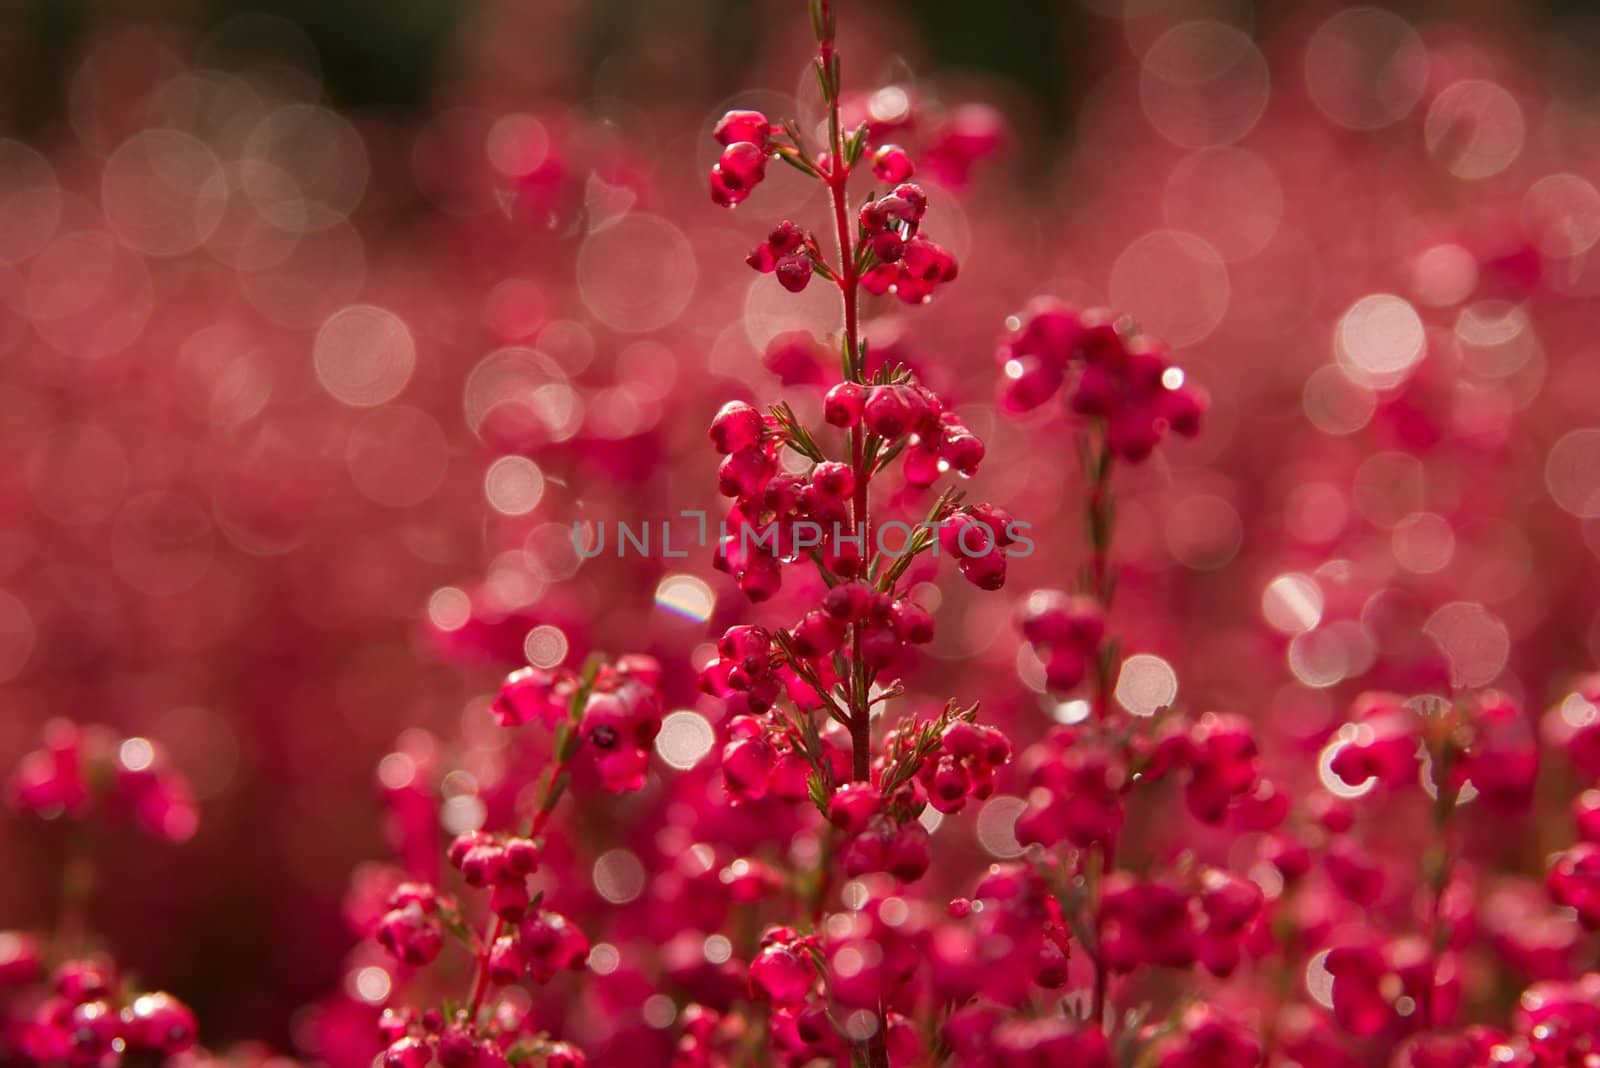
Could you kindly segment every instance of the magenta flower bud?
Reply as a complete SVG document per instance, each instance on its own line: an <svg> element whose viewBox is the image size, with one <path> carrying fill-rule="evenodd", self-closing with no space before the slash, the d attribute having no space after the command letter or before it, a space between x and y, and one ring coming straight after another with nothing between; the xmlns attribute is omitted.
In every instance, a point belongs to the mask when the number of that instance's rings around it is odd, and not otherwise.
<svg viewBox="0 0 1600 1068"><path fill-rule="evenodd" d="M870 239L870 246L875 257L883 264L895 264L903 258L905 246L905 238L896 231L886 230L872 235Z"/></svg>
<svg viewBox="0 0 1600 1068"><path fill-rule="evenodd" d="M752 603L758 603L768 600L780 590L782 581L780 566L777 561L767 557L759 557L737 575L737 583L740 589Z"/></svg>
<svg viewBox="0 0 1600 1068"><path fill-rule="evenodd" d="M498 881L492 888L489 903L491 911L501 918L509 922L515 922L521 918L527 910L529 899L523 876L514 876L514 882L505 881L502 875L502 881Z"/></svg>
<svg viewBox="0 0 1600 1068"><path fill-rule="evenodd" d="M883 670L892 666L899 658L902 647L901 642L890 628L875 626L864 631L861 637L861 659L872 670Z"/></svg>
<svg viewBox="0 0 1600 1068"><path fill-rule="evenodd" d="M514 726L535 722L551 727L566 714L565 695L555 675L545 670L529 667L512 672L507 676L491 708L498 724L502 726Z"/></svg>
<svg viewBox="0 0 1600 1068"><path fill-rule="evenodd" d="M1361 907L1370 907L1382 893L1385 881L1383 872L1377 861L1359 846L1346 838L1337 838L1328 845L1324 858L1324 869L1336 890L1348 900Z"/></svg>
<svg viewBox="0 0 1600 1068"><path fill-rule="evenodd" d="M194 1015L186 1005L165 992L154 992L138 996L121 1014L122 1036L130 1049L148 1051L170 1056L190 1050L197 1041L197 1025Z"/></svg>
<svg viewBox="0 0 1600 1068"><path fill-rule="evenodd" d="M1159 408L1173 430L1184 437L1195 437L1199 432L1203 418L1209 407L1209 397L1204 391L1195 386L1185 384L1160 394Z"/></svg>
<svg viewBox="0 0 1600 1068"><path fill-rule="evenodd" d="M874 588L862 581L852 581L833 587L823 598L822 610L835 620L852 623L866 619L876 607L880 596Z"/></svg>
<svg viewBox="0 0 1600 1068"><path fill-rule="evenodd" d="M505 854L500 846L491 841L476 845L467 851L461 862L460 869L466 882L476 888L483 888L497 881L505 866Z"/></svg>
<svg viewBox="0 0 1600 1068"><path fill-rule="evenodd" d="M492 944L487 960L490 978L495 983L501 985L512 985L519 979L524 969L524 963L516 937L512 935L503 935Z"/></svg>
<svg viewBox="0 0 1600 1068"><path fill-rule="evenodd" d="M971 786L969 776L953 758L945 757L938 761L932 774L929 789L929 801L939 811L946 814L957 812L963 807Z"/></svg>
<svg viewBox="0 0 1600 1068"><path fill-rule="evenodd" d="M917 445L905 450L902 472L907 484L913 487L924 488L935 483L943 473L938 452L923 445Z"/></svg>
<svg viewBox="0 0 1600 1068"><path fill-rule="evenodd" d="M1263 839L1261 849L1262 857L1274 866L1287 883L1293 883L1304 877L1310 870L1312 861L1310 850L1298 840L1280 834Z"/></svg>
<svg viewBox="0 0 1600 1068"><path fill-rule="evenodd" d="M1018 615L1020 629L1031 643L1050 647L1069 646L1084 652L1091 652L1098 647L1104 631L1103 608L1091 597L1068 594L1060 590L1042 589L1031 592L1025 599Z"/></svg>
<svg viewBox="0 0 1600 1068"><path fill-rule="evenodd" d="M759 444L764 433L764 421L760 412L750 405L737 401L731 401L724 405L712 420L708 434L717 452L728 455Z"/></svg>
<svg viewBox="0 0 1600 1068"><path fill-rule="evenodd" d="M475 830L463 833L453 839L447 849L447 858L453 866L459 869L470 851L476 848L493 845L493 837L482 831ZM424 884L402 884L402 889L408 886L417 886L432 890ZM402 901L395 901L393 908L408 902ZM396 895L400 894L400 889L396 889Z"/></svg>
<svg viewBox="0 0 1600 1068"><path fill-rule="evenodd" d="M1033 410L1048 401L1060 388L1065 378L1062 371L1031 356L1015 356L1006 363L1006 376L1002 385L1001 405L1010 414L1020 414Z"/></svg>
<svg viewBox="0 0 1600 1068"><path fill-rule="evenodd" d="M1003 550L997 549L983 556L972 558L962 558L957 565L962 576L980 589L989 590L998 590L1004 586L1007 568L1006 557Z"/></svg>
<svg viewBox="0 0 1600 1068"><path fill-rule="evenodd" d="M818 463L811 471L811 484L818 493L831 500L842 500L848 498L855 488L855 479L853 471L848 464L832 461Z"/></svg>
<svg viewBox="0 0 1600 1068"><path fill-rule="evenodd" d="M514 876L524 876L532 874L536 870L539 859L539 850L537 844L530 839L522 837L513 837L506 840L503 846L506 871Z"/></svg>
<svg viewBox="0 0 1600 1068"><path fill-rule="evenodd" d="M384 1009L377 1023L378 1036L387 1044L391 1044L408 1034L416 1020L415 1010L407 1009L397 1010L391 1007Z"/></svg>
<svg viewBox="0 0 1600 1068"><path fill-rule="evenodd" d="M1064 368L1077 352L1084 330L1083 317L1078 310L1052 298L1042 297L1031 302L1025 311L1025 319L1014 338L1019 351L1035 357L1059 370Z"/></svg>
<svg viewBox="0 0 1600 1068"><path fill-rule="evenodd" d="M803 291L810 282L814 269L810 256L805 253L795 253L778 258L775 268L775 274L780 284L789 292L796 293Z"/></svg>
<svg viewBox="0 0 1600 1068"><path fill-rule="evenodd" d="M722 754L722 770L726 787L731 797L738 800L755 800L765 795L769 778L776 763L776 755L770 744L762 737L746 737L733 740L724 747Z"/></svg>
<svg viewBox="0 0 1600 1068"><path fill-rule="evenodd" d="M72 1005L109 997L112 986L112 977L108 968L96 961L86 960L69 960L58 966L55 975L55 987L58 994Z"/></svg>
<svg viewBox="0 0 1600 1068"><path fill-rule="evenodd" d="M753 658L759 663L764 663L772 647L771 633L761 626L743 624L731 627L724 633L718 644L718 651L723 657L742 661Z"/></svg>
<svg viewBox="0 0 1600 1068"><path fill-rule="evenodd" d="M438 1038L436 1055L441 1068L491 1068L489 1059L494 1055L492 1046L473 1037L472 1033L453 1025Z"/></svg>
<svg viewBox="0 0 1600 1068"><path fill-rule="evenodd" d="M443 946L443 937L435 921L423 913L419 907L414 904L400 909L391 910L380 919L376 939L390 954L403 963L418 966L427 965L437 958Z"/></svg>
<svg viewBox="0 0 1600 1068"><path fill-rule="evenodd" d="M544 1068L585 1068L588 1062L586 1054L579 1048L567 1042L554 1042L544 1046L543 1061Z"/></svg>
<svg viewBox="0 0 1600 1068"><path fill-rule="evenodd" d="M828 655L840 647L844 636L844 630L833 618L821 611L812 611L804 615L791 633L795 649L801 656L813 659Z"/></svg>
<svg viewBox="0 0 1600 1068"><path fill-rule="evenodd" d="M530 914L520 922L518 932L523 956L531 977L538 983L547 983L563 969L581 970L585 965L590 948L588 940L580 930L563 916L547 909Z"/></svg>
<svg viewBox="0 0 1600 1068"><path fill-rule="evenodd" d="M784 220L770 232L766 242L776 256L781 256L800 251L806 243L807 235L804 229L792 221Z"/></svg>
<svg viewBox="0 0 1600 1068"><path fill-rule="evenodd" d="M964 427L948 429L938 450L941 458L960 474L969 477L975 474L986 453L984 442Z"/></svg>
<svg viewBox="0 0 1600 1068"><path fill-rule="evenodd" d="M90 1063L111 1052L113 1042L119 1037L120 1019L116 1011L106 1001L96 1000L79 1004L70 1011L67 1027L75 1054L81 1058L88 1058Z"/></svg>
<svg viewBox="0 0 1600 1068"><path fill-rule="evenodd" d="M897 286L900 278L900 269L897 263L885 263L872 267L861 276L860 284L863 290L873 295L880 296Z"/></svg>
<svg viewBox="0 0 1600 1068"><path fill-rule="evenodd" d="M431 884L408 882L398 885L388 898L387 907L391 909L403 908L414 904L425 913L433 913L438 908L438 895L436 890Z"/></svg>
<svg viewBox="0 0 1600 1068"><path fill-rule="evenodd" d="M426 1068L432 1062L432 1049L424 1039L412 1035L396 1039L388 1046L383 1055L384 1068Z"/></svg>
<svg viewBox="0 0 1600 1068"><path fill-rule="evenodd" d="M817 979L815 966L808 952L781 942L764 945L751 962L749 970L749 982L752 996L763 998L777 1005L799 1006L805 1003Z"/></svg>
<svg viewBox="0 0 1600 1068"><path fill-rule="evenodd" d="M829 821L849 835L858 835L864 831L873 817L882 809L882 799L874 786L864 782L851 782L838 786L829 802L828 811Z"/></svg>
<svg viewBox="0 0 1600 1068"><path fill-rule="evenodd" d="M915 167L910 155L902 148L892 144L882 146L874 153L872 161L872 170L877 179L889 184L903 183L915 173Z"/></svg>
<svg viewBox="0 0 1600 1068"><path fill-rule="evenodd" d="M866 396L866 387L853 382L842 382L831 388L824 399L824 417L826 422L835 427L846 428L855 426L862 418Z"/></svg>
<svg viewBox="0 0 1600 1068"><path fill-rule="evenodd" d="M725 207L735 207L749 196L749 189L729 181L719 166L713 166L709 176L711 200L716 204Z"/></svg>
<svg viewBox="0 0 1600 1068"><path fill-rule="evenodd" d="M746 263L755 270L761 273L772 273L776 267L778 258L769 243L763 242L753 248L746 258Z"/></svg>
<svg viewBox="0 0 1600 1068"><path fill-rule="evenodd" d="M736 142L726 147L717 164L725 187L732 190L750 190L763 180L765 174L766 156L762 149L750 142Z"/></svg>
<svg viewBox="0 0 1600 1068"><path fill-rule="evenodd" d="M726 456L719 467L719 489L725 497L743 497L752 495L764 488L775 472L774 460L762 450L754 446L746 446Z"/></svg>
<svg viewBox="0 0 1600 1068"><path fill-rule="evenodd" d="M931 835L920 821L912 820L898 826L889 840L885 858L885 869L897 879L906 883L915 882L925 874L931 862Z"/></svg>
<svg viewBox="0 0 1600 1068"><path fill-rule="evenodd" d="M1067 692L1078 686L1086 676L1088 668L1088 659L1076 647L1064 646L1051 650L1045 661L1046 687L1053 692Z"/></svg>
<svg viewBox="0 0 1600 1068"><path fill-rule="evenodd" d="M912 239L906 243L902 264L903 270L911 276L924 281L941 283L952 281L958 276L958 266L953 255L941 246L919 236Z"/></svg>
<svg viewBox="0 0 1600 1068"><path fill-rule="evenodd" d="M771 134L772 124L762 112L751 110L730 110L722 116L714 127L713 135L718 142L726 146L738 143L749 143L764 148Z"/></svg>
<svg viewBox="0 0 1600 1068"><path fill-rule="evenodd" d="M863 409L863 419L870 432L884 438L893 439L900 437L912 427L916 413L912 405L910 392L901 386L873 386L868 394Z"/></svg>
<svg viewBox="0 0 1600 1068"><path fill-rule="evenodd" d="M1202 892L1200 902L1212 928L1230 932L1238 932L1254 921L1259 914L1264 902L1264 896L1260 888L1252 881L1216 868L1207 868L1201 875Z"/></svg>
<svg viewBox="0 0 1600 1068"><path fill-rule="evenodd" d="M916 602L902 598L894 602L890 608L890 616L895 635L902 641L911 644L925 644L934 638L934 620L932 614Z"/></svg>
<svg viewBox="0 0 1600 1068"><path fill-rule="evenodd" d="M913 222L920 221L926 211L927 205L927 196L921 187L914 183L907 182L899 185L892 191L892 196L906 203L909 211L908 219Z"/></svg>

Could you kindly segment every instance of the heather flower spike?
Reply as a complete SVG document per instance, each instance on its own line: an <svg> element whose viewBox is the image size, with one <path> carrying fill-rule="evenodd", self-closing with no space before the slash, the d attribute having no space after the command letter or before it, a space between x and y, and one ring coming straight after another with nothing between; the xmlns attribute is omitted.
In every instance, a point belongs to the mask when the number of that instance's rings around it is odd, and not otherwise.
<svg viewBox="0 0 1600 1068"><path fill-rule="evenodd" d="M846 83L846 71L902 69L915 44L856 42L829 0L795 4L736 33L768 89L712 126L707 175L672 175L674 123L718 77L675 77L662 99L591 108L594 86L658 85L691 36L644 37L596 67L563 31L574 4L477 4L434 114L349 121L318 95L310 64L226 66L233 48L185 47L170 30L94 18L61 70L71 81L38 149L0 138L0 433L9 448L0 565L0 744L9 744L0 861L0 1065L56 1068L422 1068L1041 1068L1600 1068L1600 674L1565 673L1599 651L1600 447L1592 337L1600 274L1595 102L1576 91L1582 46L1516 32L1513 4L1413 24L1365 4L1250 27L1165 5L1096 4L1109 49L1080 118L1026 138L1041 167L974 188L979 166L1014 140L996 107L952 100L946 76ZM990 14L1060 40L1059 4L1015 4ZM211 1045L259 1019L295 1049ZM815 38L797 93L784 32ZM333 863L361 855L340 897ZM1013 306L996 339L983 310Z"/></svg>

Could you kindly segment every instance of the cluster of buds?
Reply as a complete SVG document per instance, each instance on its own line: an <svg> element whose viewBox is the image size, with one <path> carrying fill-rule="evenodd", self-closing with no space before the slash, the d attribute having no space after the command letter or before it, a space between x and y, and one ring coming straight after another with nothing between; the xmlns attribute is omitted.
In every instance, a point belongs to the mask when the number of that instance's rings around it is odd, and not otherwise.
<svg viewBox="0 0 1600 1068"><path fill-rule="evenodd" d="M767 929L747 970L750 997L769 1005L768 1043L779 1063L799 1068L822 1059L848 1058L852 1044L886 1031L881 1037L893 1064L922 1063L927 1052L907 1017L893 1009L909 991L907 985L915 971L924 933L903 899L875 897L863 902L861 908L823 918L818 934L805 934L785 925ZM714 1028L697 1018L697 1028L707 1036L693 1043L697 1051L709 1045Z"/></svg>
<svg viewBox="0 0 1600 1068"><path fill-rule="evenodd" d="M1003 407L1017 414L1043 405L1071 378L1071 408L1076 414L1104 421L1108 450L1131 463L1147 459L1168 428L1184 436L1195 436L1208 402L1204 393L1187 381L1182 370L1174 365L1163 342L1135 332L1128 322L1103 309L1079 311L1047 297L1033 302L998 344L997 358L1004 370Z"/></svg>
<svg viewBox="0 0 1600 1068"><path fill-rule="evenodd" d="M730 712L736 717L748 714L758 715L771 709L783 688L785 681L773 636L766 628L754 625L738 625L728 629L717 642L717 656L706 663L700 674L701 687L706 693L724 699Z"/></svg>
<svg viewBox="0 0 1600 1068"><path fill-rule="evenodd" d="M168 764L159 746L143 737L117 738L103 727L83 727L64 719L54 719L44 726L43 747L24 756L10 786L10 801L15 811L40 818L82 820L102 809L107 815L131 814L135 822L150 835L173 842L189 839L198 827L198 812L187 780Z"/></svg>
<svg viewBox="0 0 1600 1068"><path fill-rule="evenodd" d="M848 128L865 128L869 143L882 146L873 155L873 171L880 180L893 185L906 180L915 172L909 151L887 140L892 137L904 142L915 133L917 153L924 169L945 189L959 190L968 186L974 166L998 153L1012 136L1003 115L990 105L968 102L943 111L919 94L914 85L894 86L880 91L845 93L841 99L841 119ZM894 101L886 108L885 99Z"/></svg>
<svg viewBox="0 0 1600 1068"><path fill-rule="evenodd" d="M839 855L845 872L853 877L876 873L887 873L901 883L915 882L925 874L931 861L930 835L926 828L908 809L906 797L885 798L878 786L865 782L849 782L837 788L828 802L827 813L830 822L845 839Z"/></svg>
<svg viewBox="0 0 1600 1068"><path fill-rule="evenodd" d="M380 1062L387 1068L427 1068L435 1064L442 1068L508 1068L513 1064L537 1063L542 1068L582 1068L588 1061L583 1051L569 1043L554 1041L530 1030L524 1013L503 1002L485 1025L474 1028L459 1020L450 1020L439 1010L386 1009L379 1023L379 1034L387 1046Z"/></svg>
<svg viewBox="0 0 1600 1068"><path fill-rule="evenodd" d="M1425 939L1410 934L1391 938L1363 937L1332 946L1323 961L1333 980L1331 994L1335 1017L1345 1029L1360 1037L1407 1030L1422 1005L1428 1006L1428 1019L1437 1026L1449 1025L1458 1012L1460 1000L1459 972L1451 955L1436 955Z"/></svg>
<svg viewBox="0 0 1600 1068"><path fill-rule="evenodd" d="M736 715L726 725L728 740L722 750L721 768L726 791L732 803L740 803L770 797L789 802L801 802L808 796L808 777L812 768L805 755L796 748L784 730L753 715ZM848 755L836 746L830 746L830 763L835 771L843 773L848 763Z"/></svg>
<svg viewBox="0 0 1600 1068"><path fill-rule="evenodd" d="M1158 879L1139 879L1123 871L1108 876L1100 900L1101 953L1111 970L1125 972L1146 966L1188 968L1198 961L1215 975L1226 976L1237 967L1247 935L1261 913L1264 900L1262 892L1253 882L1214 868L1201 873L1198 893L1191 895L1184 887Z"/></svg>
<svg viewBox="0 0 1600 1068"><path fill-rule="evenodd" d="M1032 785L1027 807L1017 821L1019 841L1049 846L1064 839L1081 848L1113 846L1124 819L1124 795L1134 782L1151 785L1174 773L1186 773L1185 800L1190 813L1202 823L1218 824L1232 811L1261 807L1257 829L1267 830L1284 815L1277 805L1252 806L1253 799L1263 793L1257 758L1257 747L1248 722L1236 715L1207 713L1189 725L1176 717L1165 722L1153 738L1136 737L1130 745L1119 745L1099 737L1094 729L1062 727L1025 752L1023 762Z"/></svg>
<svg viewBox="0 0 1600 1068"><path fill-rule="evenodd" d="M970 898L958 898L949 903L947 919L933 928L928 947L931 987L939 998L960 1004L976 998L995 1005L1022 1006L1038 990L1059 990L1066 985L1070 943L1060 905L1040 874L1025 864L996 865L979 881Z"/></svg>
<svg viewBox="0 0 1600 1068"><path fill-rule="evenodd" d="M951 252L921 235L919 231L928 205L926 194L918 184L903 181L888 194L864 204L859 213L859 237L869 265L860 278L862 288L875 295L893 294L907 304L927 303L938 286L956 279L959 267ZM889 180L886 175L909 174L913 165L903 149L887 145L873 158L876 176Z"/></svg>
<svg viewBox="0 0 1600 1068"><path fill-rule="evenodd" d="M163 992L128 994L107 964L92 960L71 960L60 965L53 976L53 993L39 1004L22 1030L21 1051L35 1063L94 1066L122 1064L124 1057L159 1059L188 1052L196 1043L197 1029L194 1015L182 1002Z"/></svg>
<svg viewBox="0 0 1600 1068"><path fill-rule="evenodd" d="M763 113L749 110L735 110L727 113L720 119L713 131L715 138L724 147L717 164L713 166L710 176L711 195L714 203L731 208L745 200L765 176L765 168L770 152L774 128Z"/></svg>
<svg viewBox="0 0 1600 1068"><path fill-rule="evenodd" d="M1018 626L1044 665L1047 686L1054 692L1070 691L1081 683L1098 655L1105 630L1104 610L1098 601L1086 595L1074 595L1052 589L1041 589L1032 592L1024 599L1018 613Z"/></svg>
<svg viewBox="0 0 1600 1068"><path fill-rule="evenodd" d="M832 426L848 429L860 426L890 445L907 438L903 471L907 484L920 488L930 486L948 470L969 478L976 474L986 452L984 444L955 413L946 411L938 395L914 381L869 385L846 381L833 386L824 399L824 419Z"/></svg>
<svg viewBox="0 0 1600 1068"><path fill-rule="evenodd" d="M779 1007L801 1007L814 995L819 979L815 956L818 946L816 936L802 935L791 928L779 926L771 928L763 934L756 954L749 964L749 986L751 995Z"/></svg>
<svg viewBox="0 0 1600 1068"><path fill-rule="evenodd" d="M616 793L632 791L642 787L654 741L661 727L660 666L652 657L630 653L600 666L589 680L571 669L523 668L509 675L491 706L497 721L504 727L536 722L554 730L575 723L576 731L564 731L557 759L565 763L580 755L593 766L606 790Z"/></svg>
<svg viewBox="0 0 1600 1068"><path fill-rule="evenodd" d="M1002 588L1006 579L1008 558L1013 552L1030 551L1033 543L1022 534L1023 529L1008 512L990 504L980 504L959 508L943 519L938 530L938 545L956 560L961 575L978 588L992 591Z"/></svg>
<svg viewBox="0 0 1600 1068"><path fill-rule="evenodd" d="M939 748L924 760L916 778L931 805L939 812L949 814L961 811L968 799L985 800L993 795L998 771L1010 761L1012 750L1009 739L997 729L958 718L946 727L940 737Z"/></svg>
<svg viewBox="0 0 1600 1068"><path fill-rule="evenodd" d="M786 290L796 293L803 291L808 285L817 266L823 262L815 237L791 221L784 220L747 256L747 263L754 269L762 273L771 273Z"/></svg>
<svg viewBox="0 0 1600 1068"><path fill-rule="evenodd" d="M444 945L444 923L459 916L453 898L439 894L432 885L420 883L403 883L392 892L386 903L387 910L378 921L375 938L398 962L413 966L425 966L437 959Z"/></svg>
<svg viewBox="0 0 1600 1068"><path fill-rule="evenodd" d="M1502 692L1487 691L1453 705L1436 698L1407 699L1393 693L1373 692L1360 695L1352 705L1351 718L1328 765L1347 786L1358 787L1374 782L1391 789L1425 782L1431 791L1459 795L1468 785L1488 805L1513 812L1525 810L1532 801L1538 769L1538 749L1532 728L1521 708Z"/></svg>

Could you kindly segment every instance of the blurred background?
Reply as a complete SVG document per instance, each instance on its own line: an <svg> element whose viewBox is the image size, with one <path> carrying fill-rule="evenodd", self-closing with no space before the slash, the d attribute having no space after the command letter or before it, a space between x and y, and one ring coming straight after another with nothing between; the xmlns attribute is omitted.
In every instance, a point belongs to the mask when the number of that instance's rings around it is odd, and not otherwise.
<svg viewBox="0 0 1600 1068"><path fill-rule="evenodd" d="M192 1003L213 1046L250 1037L340 1061L329 1014L381 1003L351 926L351 871L388 859L395 783L373 771L391 750L437 769L442 802L492 791L506 776L484 698L508 668L644 647L668 662L677 704L697 708L692 667L745 606L703 552L688 560L575 558L570 525L719 508L703 427L724 399L786 396L812 414L833 308L819 286L793 299L741 262L775 218L819 210L802 183L778 173L735 215L712 207L704 189L713 119L731 105L816 118L803 6L795 2L578 0L217 3L8 0L0 18L0 768L12 768L58 715L158 741L194 788L201 822L186 842L94 831L92 923L127 966ZM1214 394L1214 421L1198 444L1172 447L1128 479L1123 514L1125 647L1145 654L1141 692L1274 722L1274 760L1314 762L1351 694L1367 687L1502 686L1540 708L1600 655L1600 423L1593 250L1600 233L1599 17L1586 2L1329 4L1104 0L986 4L934 1L842 5L846 77L927 145L985 141L973 164L940 171L930 228L962 258L962 279L928 309L872 308L872 345L917 367L991 443L977 492L1039 525L1046 551L1017 565L1009 591L1070 582L1081 546L1071 432L1057 411L1017 424L996 418L994 343L1008 315L1043 291L1132 313ZM1042 678L1002 625L1010 608L951 592L927 684L1037 717ZM56 824L0 820L0 927L51 927L66 855L84 846Z"/></svg>

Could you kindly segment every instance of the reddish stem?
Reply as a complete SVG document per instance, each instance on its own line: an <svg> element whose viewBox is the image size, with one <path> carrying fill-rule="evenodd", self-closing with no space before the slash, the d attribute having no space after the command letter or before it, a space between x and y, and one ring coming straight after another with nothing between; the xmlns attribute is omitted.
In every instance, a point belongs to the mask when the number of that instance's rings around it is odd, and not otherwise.
<svg viewBox="0 0 1600 1068"><path fill-rule="evenodd" d="M836 84L829 96L830 161L826 181L832 203L840 261L838 281L843 300L845 341L849 375L852 381L865 382L865 369L859 339L859 274L856 249L851 230L847 188L850 172L846 159ZM850 731L852 751L852 778L857 781L871 781L871 749L870 686L862 654L862 626L853 626L852 643L853 678L850 688ZM852 535L860 546L863 572L870 572L870 523L868 509L870 474L865 458L866 432L859 426L850 433L851 465L855 486L852 507ZM868 1068L889 1068L886 1039L887 1019L880 1005L876 1029L867 1043ZM819 60L825 72L833 62L833 38L825 34L819 42ZM824 1L825 22L832 23L828 4Z"/></svg>
<svg viewBox="0 0 1600 1068"><path fill-rule="evenodd" d="M1107 443L1101 440L1099 452L1089 452L1090 497L1087 506L1091 540L1090 593L1100 605L1104 615L1109 615L1114 589L1110 552L1114 525L1111 490L1113 455ZM1091 921L1096 944L1093 956L1094 978L1092 1013L1097 1026L1110 1031L1106 1018L1109 976L1103 953L1099 902L1105 880L1115 867L1114 846L1108 842L1101 847L1101 864L1096 882ZM1109 717L1112 686L1110 657L1099 649L1095 657L1093 706L1095 722L1105 725Z"/></svg>
<svg viewBox="0 0 1600 1068"><path fill-rule="evenodd" d="M851 380L861 382L865 378L859 340L859 277L857 253L850 226L848 195L849 167L845 159L844 139L839 121L839 106L836 93L829 101L831 138L829 167L825 180L832 204L840 264L836 280L842 294L846 351ZM862 628L858 625L853 628L852 647L853 676L850 687L850 731L852 747L852 778L860 782L870 779L871 741L869 686L862 660ZM852 506L852 536L861 547L863 570L870 561L868 499L870 476L865 457L865 431L857 426L850 434L851 466L855 484ZM832 40L824 39L819 50L819 61L826 65L832 50Z"/></svg>
<svg viewBox="0 0 1600 1068"><path fill-rule="evenodd" d="M567 750L565 756L551 764L541 788L540 801L522 836L537 839L547 825L559 797L557 784L568 768L578 746L567 744L565 737L557 737L556 751ZM469 1000L468 1019L475 1025L490 984L489 958L494 944L504 934L506 923L497 913L488 925L478 952L474 979Z"/></svg>

